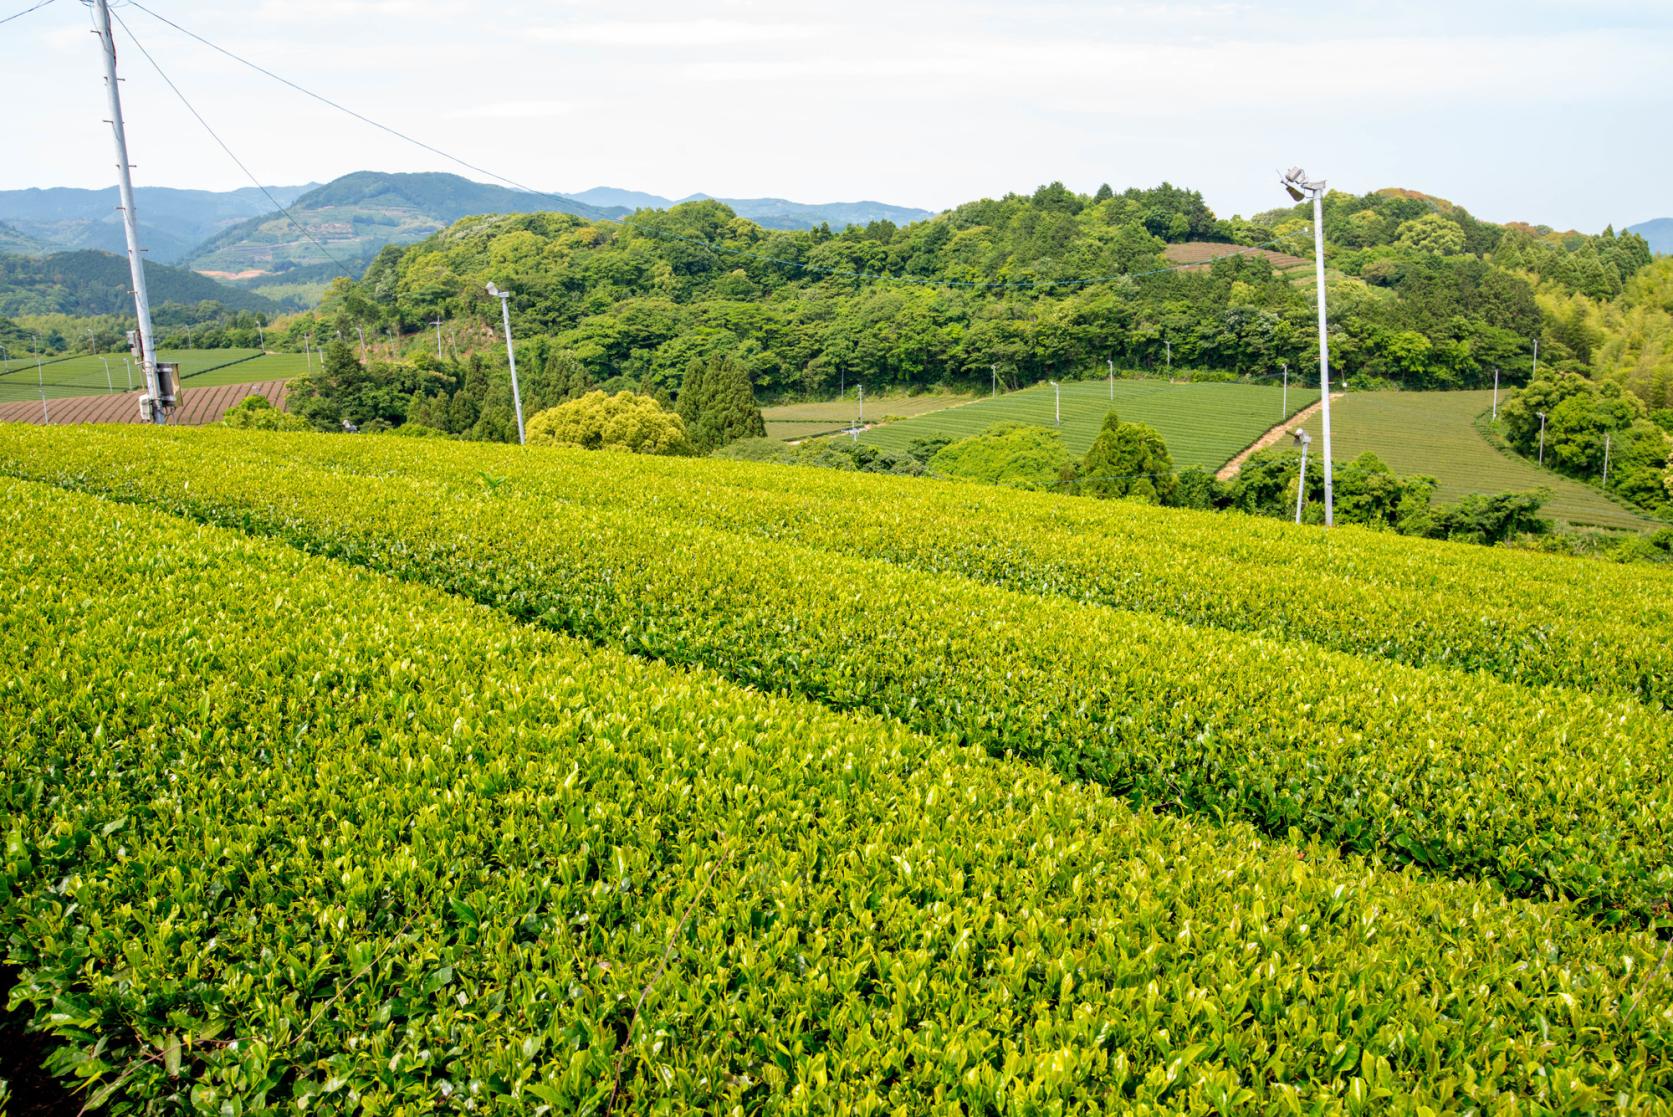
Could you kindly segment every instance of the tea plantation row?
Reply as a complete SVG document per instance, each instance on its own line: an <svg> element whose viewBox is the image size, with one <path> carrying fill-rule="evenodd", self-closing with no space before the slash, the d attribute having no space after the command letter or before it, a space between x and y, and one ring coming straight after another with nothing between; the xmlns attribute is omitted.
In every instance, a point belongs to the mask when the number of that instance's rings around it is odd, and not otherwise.
<svg viewBox="0 0 1673 1117"><path fill-rule="evenodd" d="M917 730L1034 761L1070 778L1094 781L1136 804L1253 823L1276 836L1296 830L1347 849L1416 864L1435 874L1492 877L1514 895L1567 897L1608 918L1645 922L1673 895L1669 831L1673 722L1662 710L1575 690L1518 686L1485 676L1345 655L1314 646L1188 626L1162 617L1012 592L970 580L690 525L656 513L674 483L620 486L616 499L576 503L519 491L517 480L472 485L414 475L397 439L354 442L355 470L306 460L313 438L177 437L146 442L100 433L28 440L28 453L7 451L3 467L284 540L304 549L462 595L524 619L641 655L707 666L747 684L895 716ZM273 449L298 451L282 469L268 456Z"/></svg>
<svg viewBox="0 0 1673 1117"><path fill-rule="evenodd" d="M12 999L61 1042L51 1066L117 1111L270 1112L1094 1112L1655 1111L1673 1091L1673 976L1652 933L1601 929L1564 905L1508 900L1488 883L1430 881L1247 829L1131 810L1093 788L890 724L583 645L422 586L398 583L265 540L38 485L0 481L0 811L0 907L21 979ZM312 472L281 498L298 515L312 507ZM230 460L193 478L194 488L242 471Z"/></svg>
<svg viewBox="0 0 1673 1117"><path fill-rule="evenodd" d="M1562 557L1415 540L1358 529L1301 532L1271 520L1175 510L1164 514L1142 506L873 475L727 462L620 456L589 460L585 452L453 443L291 439L241 440L239 455L263 455L277 471L299 461L355 473L399 473L481 492L483 471L508 482L517 497L611 504L636 497L639 511L838 553L880 558L926 572L956 574L1013 589L1171 617L1188 623L1311 642L1345 652L1408 663L1487 671L1509 681L1559 685L1630 696L1666 708L1673 694L1673 571L1595 563L1579 567ZM132 441L51 431L49 445L75 444L75 460L145 456ZM0 431L0 461L36 458L33 431Z"/></svg>

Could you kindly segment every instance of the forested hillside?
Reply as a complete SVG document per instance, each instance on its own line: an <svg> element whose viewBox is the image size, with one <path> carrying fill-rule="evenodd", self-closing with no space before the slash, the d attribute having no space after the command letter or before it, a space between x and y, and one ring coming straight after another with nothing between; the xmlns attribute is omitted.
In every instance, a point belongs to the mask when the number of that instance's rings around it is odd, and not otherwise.
<svg viewBox="0 0 1673 1117"><path fill-rule="evenodd" d="M85 316L118 315L131 321L134 312L129 267L126 258L92 249L40 257L0 256L0 315L62 315ZM150 301L161 322L176 318L165 311L172 305L195 307L206 302L219 305L204 308L202 318L216 317L222 308L270 314L275 304L259 294L239 290L185 269L146 261L145 270Z"/></svg>
<svg viewBox="0 0 1673 1117"><path fill-rule="evenodd" d="M317 315L293 323L291 341L354 325L416 334L435 318L490 327L499 309L483 288L489 280L512 290L515 331L575 360L590 379L674 393L692 360L724 353L742 360L762 395L822 394L858 380L874 386L960 382L986 387L995 369L1010 384L1103 372L1106 359L1122 368L1271 375L1282 361L1304 374L1314 369L1316 334L1311 274L1279 272L1252 247L1310 255L1308 212L1302 206L1229 221L1214 214L1196 192L1167 185L1086 196L1052 183L1031 194L980 200L908 226L876 223L843 231L765 231L715 202L699 202L612 222L549 213L466 219L417 245L383 250L360 282L337 286ZM1532 340L1553 329L1536 296L1614 300L1652 257L1637 236L1559 234L1543 228L1489 225L1446 201L1392 189L1362 196L1331 194L1326 212L1334 364L1350 386L1461 387L1525 380L1532 370ZM1167 245L1223 245L1205 268L1169 268L1162 254ZM1542 353L1543 363L1588 366L1589 352L1554 335Z"/></svg>

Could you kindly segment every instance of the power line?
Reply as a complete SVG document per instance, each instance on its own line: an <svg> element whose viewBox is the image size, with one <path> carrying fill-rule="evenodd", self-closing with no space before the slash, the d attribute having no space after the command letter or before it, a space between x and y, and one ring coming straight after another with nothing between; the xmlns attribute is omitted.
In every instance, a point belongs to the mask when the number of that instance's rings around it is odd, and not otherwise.
<svg viewBox="0 0 1673 1117"><path fill-rule="evenodd" d="M773 265L829 277L970 289L1030 289L1087 286L1205 267L1223 259L1244 255L1285 243L1277 239L1253 246L1244 246L1215 257L1136 272L1124 272L1083 278L981 281L899 275L821 267L804 262L720 244L650 226L644 227L623 223L623 227L645 235L690 243L715 252L754 258ZM386 133L465 168L526 193L572 206L573 199L535 188L468 161L378 121L280 75L156 13L138 0L130 0L129 5L209 48L304 95Z"/></svg>
<svg viewBox="0 0 1673 1117"><path fill-rule="evenodd" d="M30 7L9 16L0 19L0 24L4 24L20 18L44 7L53 2L53 0L41 0Z"/></svg>
<svg viewBox="0 0 1673 1117"><path fill-rule="evenodd" d="M269 190L220 137L146 49L119 15L113 10L112 14L136 47L164 82L216 143L261 192L289 221L311 243L347 278L355 278L349 269L339 260L304 226L298 221L288 208L279 202Z"/></svg>

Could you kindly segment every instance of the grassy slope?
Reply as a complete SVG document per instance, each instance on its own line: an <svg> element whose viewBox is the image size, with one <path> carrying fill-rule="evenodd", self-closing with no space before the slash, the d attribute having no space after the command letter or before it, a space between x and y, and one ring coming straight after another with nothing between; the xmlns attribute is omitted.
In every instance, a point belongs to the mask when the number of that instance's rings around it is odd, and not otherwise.
<svg viewBox="0 0 1673 1117"><path fill-rule="evenodd" d="M1556 519L1577 526L1636 530L1648 522L1589 487L1506 454L1487 443L1473 425L1475 418L1491 408L1492 391L1349 393L1331 404L1335 460L1345 461L1370 450L1386 461L1398 474L1426 474L1439 480L1438 501L1453 501L1470 492L1523 491L1544 486L1554 493L1545 510ZM1305 424L1316 439L1320 433L1317 417Z"/></svg>
<svg viewBox="0 0 1673 1117"><path fill-rule="evenodd" d="M1107 411L1114 407L1124 419L1147 423L1163 434L1177 466L1219 467L1281 419L1282 388L1260 385L1232 384L1177 384L1164 381L1116 381L1114 404L1110 400L1107 380L1069 382L1062 385L1063 439L1071 451L1079 455L1089 447ZM1012 421L1051 425L1055 414L1052 386L1038 386L873 429L861 436L862 441L892 449L903 449L915 438L940 434L961 437L980 433L996 422ZM1288 399L1291 414L1315 401L1318 393L1292 385Z"/></svg>

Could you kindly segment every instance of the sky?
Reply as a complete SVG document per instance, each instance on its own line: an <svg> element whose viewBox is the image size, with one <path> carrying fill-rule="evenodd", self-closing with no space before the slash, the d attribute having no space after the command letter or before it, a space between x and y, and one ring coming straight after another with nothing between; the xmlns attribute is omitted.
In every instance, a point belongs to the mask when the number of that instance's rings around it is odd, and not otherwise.
<svg viewBox="0 0 1673 1117"><path fill-rule="evenodd" d="M869 199L935 210L1056 180L1083 191L1171 182L1199 190L1218 214L1252 214L1284 203L1276 172L1295 164L1351 193L1398 185L1448 197L1481 217L1593 231L1673 214L1673 0L1229 2L975 3L753 0L499 0L495 4L422 0L140 0L146 8L301 85L482 168L542 190L572 192L603 184L679 197L692 193L819 202ZM134 44L148 52L263 183L322 182L354 170L471 172L313 101L167 27L131 0L113 2L135 184L230 189L250 182L192 118ZM0 27L0 64L7 90L0 114L0 188L110 185L113 157L91 9L80 0L56 0ZM34 0L0 0L1 19Z"/></svg>

